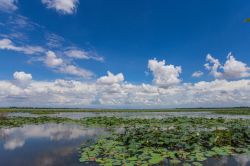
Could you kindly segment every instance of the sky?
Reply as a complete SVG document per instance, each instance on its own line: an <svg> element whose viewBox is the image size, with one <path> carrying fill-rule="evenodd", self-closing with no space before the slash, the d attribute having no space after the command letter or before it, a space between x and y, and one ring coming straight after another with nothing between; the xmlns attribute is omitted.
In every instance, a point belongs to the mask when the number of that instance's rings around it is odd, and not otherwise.
<svg viewBox="0 0 250 166"><path fill-rule="evenodd" d="M243 21L250 16L250 1L246 0L159 0L54 0L0 0L0 107L16 106L21 107L61 107L94 108L169 108L192 107L227 107L250 106L250 24Z"/></svg>

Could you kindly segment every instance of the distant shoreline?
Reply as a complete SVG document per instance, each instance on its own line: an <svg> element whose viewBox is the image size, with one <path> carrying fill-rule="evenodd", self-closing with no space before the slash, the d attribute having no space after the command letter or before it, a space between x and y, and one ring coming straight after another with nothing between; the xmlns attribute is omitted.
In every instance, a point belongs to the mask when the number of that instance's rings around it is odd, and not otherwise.
<svg viewBox="0 0 250 166"><path fill-rule="evenodd" d="M183 108L163 109L107 109L79 108L44 108L16 107L11 107L9 108L0 108L0 113L17 112L29 113L36 114L51 114L63 112L69 112L73 113L80 112L94 112L98 113L113 112L119 113L120 112L209 112L217 114L222 114L241 115L250 115L250 108L248 107L234 107L230 108L226 107L222 108Z"/></svg>

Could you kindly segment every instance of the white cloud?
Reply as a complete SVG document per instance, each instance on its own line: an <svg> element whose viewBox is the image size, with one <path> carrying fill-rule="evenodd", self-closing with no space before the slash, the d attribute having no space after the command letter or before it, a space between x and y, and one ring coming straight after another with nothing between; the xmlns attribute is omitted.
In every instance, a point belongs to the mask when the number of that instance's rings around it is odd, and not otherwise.
<svg viewBox="0 0 250 166"><path fill-rule="evenodd" d="M210 74L216 78L223 79L230 79L245 78L250 76L250 68L244 63L235 59L231 52L229 53L227 57L227 59L224 65L220 63L218 59L216 59L209 54L208 53L206 60L207 58L208 63L205 64L206 69L210 71Z"/></svg>
<svg viewBox="0 0 250 166"><path fill-rule="evenodd" d="M94 74L92 72L82 68L80 68L74 65L66 63L63 59L58 57L53 51L48 51L46 56L44 60L44 63L49 67L55 69L55 71L59 72L60 73L68 74L78 76L85 78L89 78L93 76Z"/></svg>
<svg viewBox="0 0 250 166"><path fill-rule="evenodd" d="M227 78L240 78L249 77L250 75L250 68L247 66L248 65L240 61L237 61L231 53L230 53L227 58L227 60L224 65L223 67L224 73L224 77Z"/></svg>
<svg viewBox="0 0 250 166"><path fill-rule="evenodd" d="M44 61L45 64L49 67L55 67L59 66L63 64L63 60L62 59L57 57L55 53L51 51L48 51L46 55L46 57Z"/></svg>
<svg viewBox="0 0 250 166"><path fill-rule="evenodd" d="M44 57L43 61L48 67L56 69L58 72L72 75L88 78L92 77L94 75L91 71L81 68L78 67L70 63L66 63L63 59L58 57L53 51L47 51L45 58ZM0 49L5 50L10 50L25 53L23 54L28 54L28 55L45 53L46 51L45 49L39 46L28 46L30 45L24 46L17 46L9 39L1 39L0 42ZM93 58L95 57L90 57Z"/></svg>
<svg viewBox="0 0 250 166"><path fill-rule="evenodd" d="M32 75L28 73L26 73L22 71L18 72L15 72L13 75L13 77L15 80L16 85L21 87L25 87L31 83L32 79Z"/></svg>
<svg viewBox="0 0 250 166"><path fill-rule="evenodd" d="M48 9L49 8L52 8L56 10L58 12L64 14L73 14L77 9L77 5L79 4L79 0L42 0L42 3L46 5Z"/></svg>
<svg viewBox="0 0 250 166"><path fill-rule="evenodd" d="M30 56L26 63L30 64L36 62L42 62L54 72L85 78L90 78L94 76L94 73L77 64L74 60L77 58L85 58L83 54L84 52L88 59L93 59L97 61L103 61L103 57L101 57L94 51L90 49L86 52L83 51L86 49L76 47L74 43L54 33L49 31L43 26L36 23L32 21L28 18L21 15L15 14L9 15L11 16L6 16L6 20L0 23L0 28L3 28L4 33L0 33L0 50L9 51L14 51L17 53L21 53L29 55L36 55L34 56ZM37 34L37 41L44 41L45 43L39 43L39 46L31 44L36 42L31 40L34 38L30 36L30 32ZM69 55L64 54L68 53Z"/></svg>
<svg viewBox="0 0 250 166"><path fill-rule="evenodd" d="M181 81L179 78L179 76L181 72L181 68L180 66L168 65L165 64L165 60L161 61L157 61L156 59L152 59L148 61L148 66L149 70L153 73L154 78L153 82L160 87L166 87L164 88L171 86L179 84Z"/></svg>
<svg viewBox="0 0 250 166"><path fill-rule="evenodd" d="M93 59L97 61L102 61L104 60L103 57L98 56L86 51L75 48L71 48L66 51L64 51L64 54L69 57L77 59Z"/></svg>
<svg viewBox="0 0 250 166"><path fill-rule="evenodd" d="M22 82L24 81L24 82L32 80L32 75L28 73L22 72L23 71L19 72L15 72L13 75L14 79Z"/></svg>
<svg viewBox="0 0 250 166"><path fill-rule="evenodd" d="M12 41L8 39L1 39L0 42L0 49L5 49L14 50L18 49L12 44Z"/></svg>
<svg viewBox="0 0 250 166"><path fill-rule="evenodd" d="M217 71L219 70L218 69L222 66L221 65L218 59L213 58L212 55L208 54L206 58L206 61L210 62L208 63L207 63L204 65L207 70L210 70L210 74L217 78L217 77L221 77L221 73Z"/></svg>
<svg viewBox="0 0 250 166"><path fill-rule="evenodd" d="M16 46L11 40L4 38L6 39L1 39L0 42L0 49L5 50L10 50L20 52L24 52L22 53L30 55L33 54L37 54L45 52L45 49L39 46L28 46L30 45L24 46Z"/></svg>
<svg viewBox="0 0 250 166"><path fill-rule="evenodd" d="M77 67L73 65L66 65L62 66L57 70L62 73L69 74L82 77L85 78L90 78L94 75L91 71Z"/></svg>
<svg viewBox="0 0 250 166"><path fill-rule="evenodd" d="M25 54L29 54L29 55L38 53L42 53L45 52L45 49L39 46L24 46L26 47L21 47L21 51L25 53Z"/></svg>
<svg viewBox="0 0 250 166"><path fill-rule="evenodd" d="M107 71L107 76L103 76L98 79L97 82L99 84L104 84L109 85L117 83L120 83L124 81L124 77L122 73L117 73L119 74L115 75L109 71Z"/></svg>
<svg viewBox="0 0 250 166"><path fill-rule="evenodd" d="M162 88L154 85L146 84L131 84L121 80L124 79L118 79L119 81L107 81L110 83L106 84L98 82L86 82L71 80L39 81L32 80L29 85L30 86L21 87L17 84L10 81L0 81L0 99L1 101L0 106L26 106L55 107L119 107L156 108L183 107L195 107L238 106L250 106L250 80L226 81L228 80L216 80L209 82L203 81L192 84L183 83L177 86L172 86L168 88ZM117 80L115 79L109 79L112 80Z"/></svg>
<svg viewBox="0 0 250 166"><path fill-rule="evenodd" d="M78 59L90 59L90 56L89 58L88 53L82 50L81 50L73 49L75 50L70 50L63 52L69 57L70 57Z"/></svg>
<svg viewBox="0 0 250 166"><path fill-rule="evenodd" d="M192 77L197 77L195 78L201 77L204 73L201 71L195 71L192 75Z"/></svg>
<svg viewBox="0 0 250 166"><path fill-rule="evenodd" d="M0 80L0 106L23 106L46 107L96 107L147 108L159 108L182 107L211 107L250 106L250 80L245 78L238 80L227 80L222 78L211 81L202 81L195 83L180 83L179 75L182 68L171 65L166 65L164 61L158 61L154 59L149 61L148 66L154 77L153 84L132 84L125 81L122 73L114 74L108 71L106 75L99 78L94 82L88 82L72 80L37 81L32 79L32 75L24 72L18 72L14 73L12 81ZM224 78L226 73L235 74L235 71L227 66L241 66L240 71L241 75L246 67L243 62L239 63L230 55L224 65L217 65L221 63L211 56L208 57L209 61L214 63L208 65L208 69L221 73ZM92 76L92 73L66 62L63 61L57 65L51 65L55 71L67 74L75 75L83 77L87 77ZM58 58L55 54L54 58Z"/></svg>
<svg viewBox="0 0 250 166"><path fill-rule="evenodd" d="M0 11L9 12L11 12L16 10L19 8L17 6L18 0L0 0Z"/></svg>

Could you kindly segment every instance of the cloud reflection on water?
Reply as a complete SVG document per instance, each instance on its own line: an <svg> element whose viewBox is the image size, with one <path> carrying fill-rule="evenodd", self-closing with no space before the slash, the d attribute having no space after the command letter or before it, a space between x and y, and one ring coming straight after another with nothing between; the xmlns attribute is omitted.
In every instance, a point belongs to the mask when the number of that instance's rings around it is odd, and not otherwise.
<svg viewBox="0 0 250 166"><path fill-rule="evenodd" d="M75 125L63 124L45 124L43 125L29 125L22 127L4 129L0 129L0 138L4 140L4 145L3 145L5 150L13 150L17 148L21 147L25 144L26 140L31 139L40 138L49 139L54 141L65 140L70 140L79 138L84 137L91 137L104 132L103 130L96 128L84 128L80 126Z"/></svg>

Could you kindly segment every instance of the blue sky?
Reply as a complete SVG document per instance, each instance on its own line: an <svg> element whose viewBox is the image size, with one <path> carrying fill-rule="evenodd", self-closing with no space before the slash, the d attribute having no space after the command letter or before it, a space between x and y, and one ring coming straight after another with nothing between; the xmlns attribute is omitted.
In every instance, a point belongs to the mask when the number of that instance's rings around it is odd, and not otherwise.
<svg viewBox="0 0 250 166"><path fill-rule="evenodd" d="M72 81L78 81L83 84L97 84L103 78L106 86L108 81L110 90L112 80L116 84L139 86L146 85L158 88L158 92L169 91L175 88L186 88L187 84L192 84L192 89L197 84L205 81L211 84L217 81L225 81L233 83L240 83L236 81L248 81L249 77L250 51L250 24L243 21L250 16L250 2L246 0L237 1L233 0L211 0L207 1L195 0L186 1L182 0L139 0L135 1L99 0L39 0L35 1L29 0L23 1L19 0L0 0L0 80L12 82L19 79L29 79L29 73L32 77L31 82L47 82L51 83L57 80ZM164 96L156 95L162 102L151 107L164 107L193 106L189 103L163 105L169 93L167 92ZM93 94L94 100L78 106L113 106L109 103L102 104L101 95ZM113 105L124 107L142 106L147 103L145 102L134 103L122 101L114 101ZM30 105L20 99L7 100L8 95L2 96L6 101L4 105ZM214 106L230 106L230 101L225 99L224 105L218 103ZM242 100L242 103L238 101L231 106L250 105ZM120 95L126 92L128 98L130 93L124 90L116 93ZM208 102L202 101L198 106L208 106ZM52 105L63 106L60 102L55 101ZM19 72L20 77L14 77L14 72ZM210 62L210 67L203 65ZM107 71L113 72L106 76ZM151 66L149 60L153 60ZM26 99L30 97L25 94ZM159 63L165 60L164 64ZM210 59L207 54L211 54ZM228 56L231 51L232 55ZM108 95L112 95L105 91Z"/></svg>

